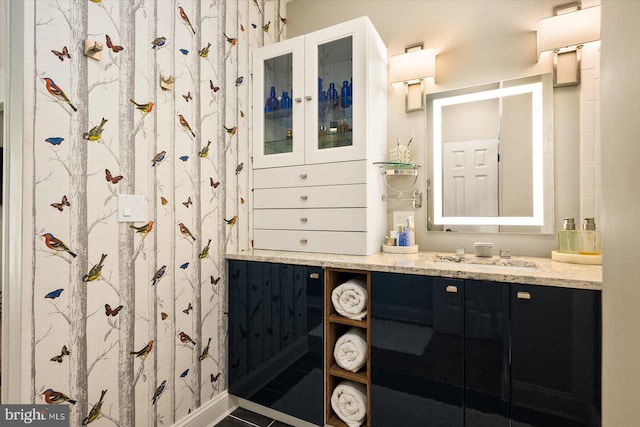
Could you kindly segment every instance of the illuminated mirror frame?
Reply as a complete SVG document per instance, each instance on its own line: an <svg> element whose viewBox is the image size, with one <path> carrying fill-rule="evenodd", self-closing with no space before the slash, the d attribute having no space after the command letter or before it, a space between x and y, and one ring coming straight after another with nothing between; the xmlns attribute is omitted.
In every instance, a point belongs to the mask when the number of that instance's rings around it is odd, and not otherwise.
<svg viewBox="0 0 640 427"><path fill-rule="evenodd" d="M438 99L433 99L433 173L434 211L433 220L434 224L468 225L515 225L538 226L544 225L544 199L543 189L544 185L543 168L544 149L543 144L543 89L542 82L528 84ZM523 94L530 93L532 97L532 151L533 185L533 216L527 217L459 217L443 216L443 205L442 152L443 148L442 135L442 108L447 106Z"/></svg>

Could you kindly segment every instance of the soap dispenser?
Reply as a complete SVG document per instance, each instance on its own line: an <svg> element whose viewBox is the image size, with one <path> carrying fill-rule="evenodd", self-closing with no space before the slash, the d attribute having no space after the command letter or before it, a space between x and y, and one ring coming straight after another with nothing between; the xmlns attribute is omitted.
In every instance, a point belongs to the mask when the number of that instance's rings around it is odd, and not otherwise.
<svg viewBox="0 0 640 427"><path fill-rule="evenodd" d="M580 231L579 246L579 254L584 255L601 255L601 245L600 232L596 229L595 218L584 218L583 227Z"/></svg>
<svg viewBox="0 0 640 427"><path fill-rule="evenodd" d="M578 232L575 228L575 222L574 218L564 218L563 227L562 229L558 231L558 251L562 253L569 253L573 254L578 253Z"/></svg>

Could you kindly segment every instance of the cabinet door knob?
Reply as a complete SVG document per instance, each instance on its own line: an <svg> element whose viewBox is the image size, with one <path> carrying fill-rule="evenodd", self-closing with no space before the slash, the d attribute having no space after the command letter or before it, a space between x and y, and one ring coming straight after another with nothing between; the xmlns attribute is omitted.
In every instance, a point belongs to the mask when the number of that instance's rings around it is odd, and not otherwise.
<svg viewBox="0 0 640 427"><path fill-rule="evenodd" d="M300 243L303 244L307 244L308 240L307 242L307 239L300 239Z"/></svg>
<svg viewBox="0 0 640 427"><path fill-rule="evenodd" d="M307 177L307 175L308 174L304 173L299 175L300 179L306 179Z"/></svg>
<svg viewBox="0 0 640 427"><path fill-rule="evenodd" d="M304 195L299 197L301 198L300 199L304 201L306 201L308 198L308 196Z"/></svg>
<svg viewBox="0 0 640 427"><path fill-rule="evenodd" d="M457 293L457 286L452 285L448 285L447 287L446 285L446 292L449 293Z"/></svg>
<svg viewBox="0 0 640 427"><path fill-rule="evenodd" d="M320 275L319 273L310 273L309 276L310 279L319 279Z"/></svg>
<svg viewBox="0 0 640 427"><path fill-rule="evenodd" d="M305 99L308 101L312 100L312 96L311 95L307 95L306 97L305 95Z"/></svg>
<svg viewBox="0 0 640 427"><path fill-rule="evenodd" d="M308 219L309 218L303 217L301 219L300 217L300 222L303 223L307 223Z"/></svg>
<svg viewBox="0 0 640 427"><path fill-rule="evenodd" d="M298 97L296 99L295 97L295 102L298 103L302 102L302 99Z"/></svg>
<svg viewBox="0 0 640 427"><path fill-rule="evenodd" d="M517 293L517 298L520 299L529 300L531 299L531 295L529 292L519 291Z"/></svg>

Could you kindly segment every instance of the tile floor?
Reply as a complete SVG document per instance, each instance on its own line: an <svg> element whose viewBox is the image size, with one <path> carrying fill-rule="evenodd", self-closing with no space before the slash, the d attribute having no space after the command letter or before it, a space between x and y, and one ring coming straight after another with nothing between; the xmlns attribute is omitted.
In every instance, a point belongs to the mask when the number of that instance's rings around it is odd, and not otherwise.
<svg viewBox="0 0 640 427"><path fill-rule="evenodd" d="M211 427L293 427L293 426L247 410L242 408L237 408L228 416L214 426Z"/></svg>

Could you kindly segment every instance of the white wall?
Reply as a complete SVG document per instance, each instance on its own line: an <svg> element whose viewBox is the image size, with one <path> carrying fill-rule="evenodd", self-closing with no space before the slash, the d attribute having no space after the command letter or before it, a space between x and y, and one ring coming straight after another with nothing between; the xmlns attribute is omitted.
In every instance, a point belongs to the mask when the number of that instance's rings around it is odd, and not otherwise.
<svg viewBox="0 0 640 427"><path fill-rule="evenodd" d="M640 68L640 51L637 47L638 24L640 20L640 2L607 0L603 2L601 59L602 189L603 269L603 427L638 426L638 403L640 399L640 335L638 327L640 323L640 284L637 265L640 258L640 229L637 224L640 207L640 199L638 195L640 148L638 141L640 133L640 80L637 73Z"/></svg>
<svg viewBox="0 0 640 427"><path fill-rule="evenodd" d="M539 19L553 15L553 7L567 3L563 0L543 1L470 1L466 0L432 1L351 0L347 2L336 0L292 0L288 5L288 35L292 37L365 14L369 17L387 45L389 57L404 52L405 47L416 43L435 48L437 56L436 84L427 84L426 91L432 92L553 71L551 53L544 53L538 62L536 51L536 27ZM555 201L555 229L559 228L563 217L570 216L580 218L580 87L575 86L554 89ZM472 252L474 241L487 240L518 255L550 256L550 251L556 247L556 235L532 235L502 234L426 233L426 208L416 211L417 240L422 250L437 250L452 251L457 247L463 247ZM413 159L423 165L419 179L420 189L426 191L426 121L424 112L405 113L403 90L395 92L390 86L388 94L388 141L394 146L397 137L406 142L413 136ZM408 202L389 201L388 211L410 209Z"/></svg>

